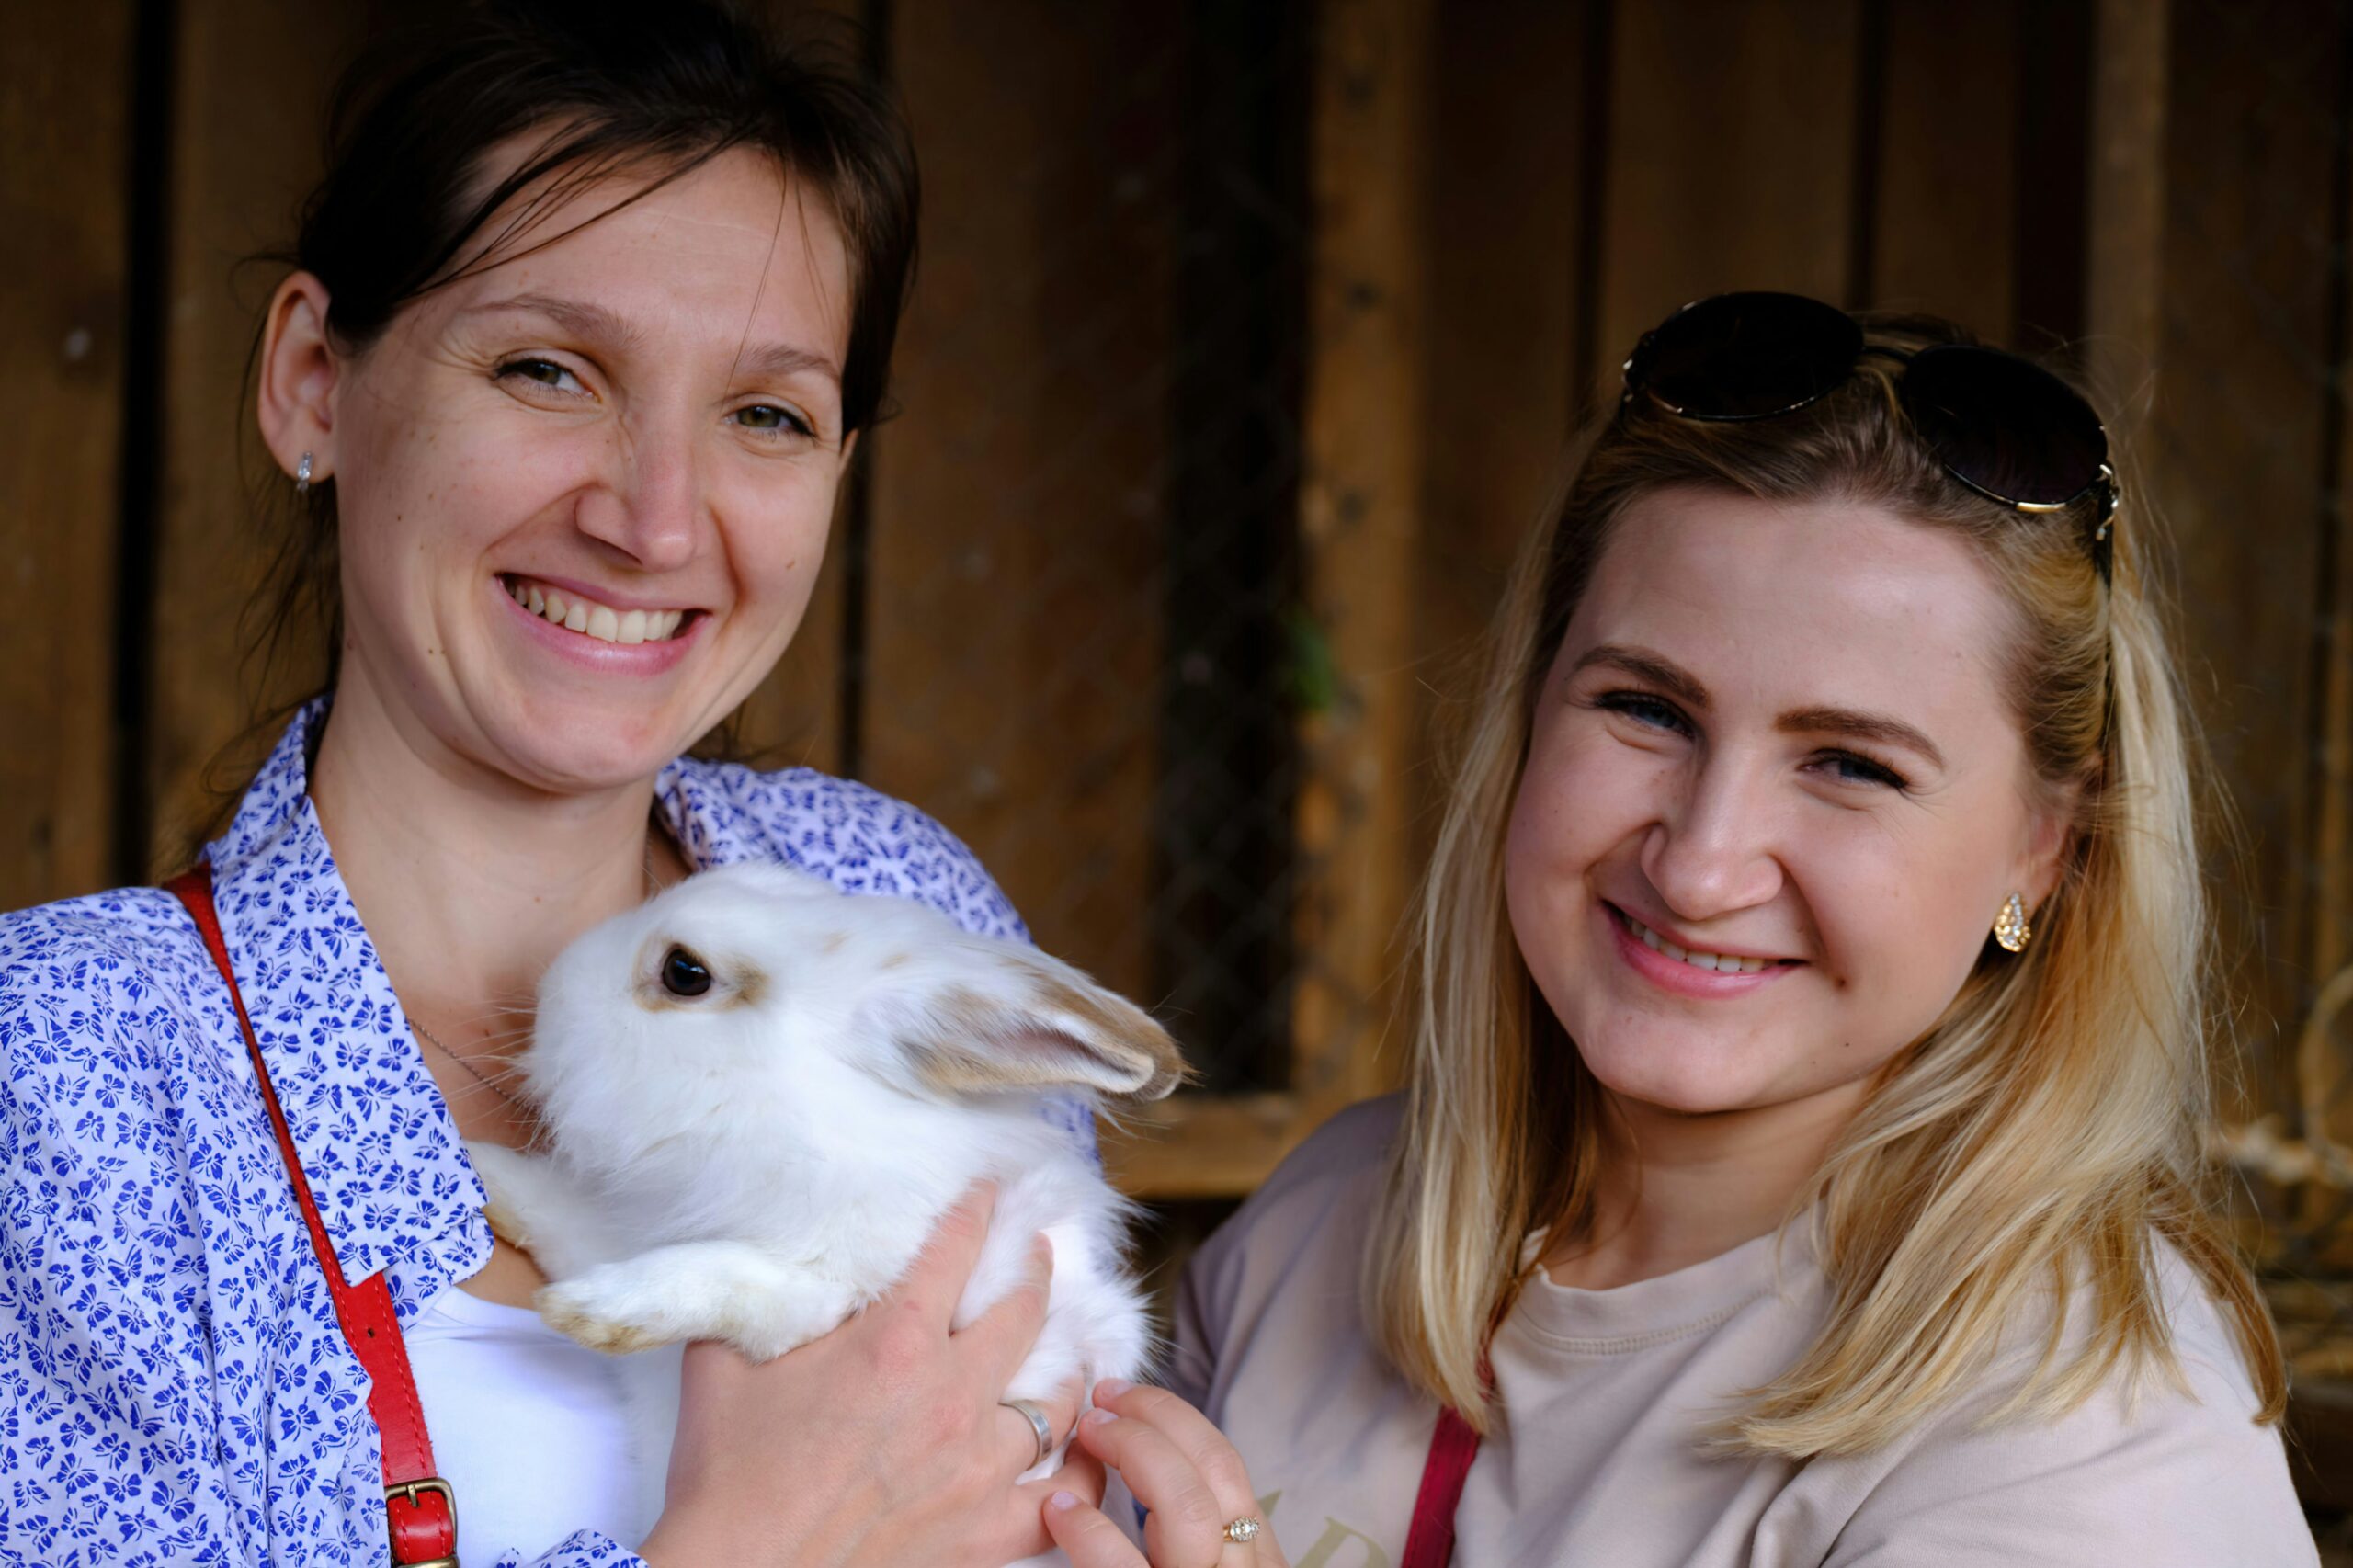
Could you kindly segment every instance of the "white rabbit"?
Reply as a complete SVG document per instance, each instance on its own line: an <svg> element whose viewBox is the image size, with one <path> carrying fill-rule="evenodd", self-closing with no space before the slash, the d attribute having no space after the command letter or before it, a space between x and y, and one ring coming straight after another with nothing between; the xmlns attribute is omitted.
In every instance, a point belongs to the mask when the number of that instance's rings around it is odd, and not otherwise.
<svg viewBox="0 0 2353 1568"><path fill-rule="evenodd" d="M1158 1098L1176 1085L1185 1070L1172 1040L1147 1015L1072 968L1023 945L972 936L932 909L892 896L847 896L816 877L770 865L746 865L699 874L575 940L542 979L534 1040L517 1060L547 1132L537 1153L469 1143L495 1232L530 1253L550 1281L535 1301L545 1320L584 1345L618 1354L694 1338L722 1339L767 1359L824 1334L900 1279L958 1196L983 1176L999 1182L995 1218L957 1314L960 1327L1003 1296L1018 1278L1030 1236L1043 1231L1054 1254L1047 1319L1006 1397L1040 1399L1078 1376L1137 1378L1152 1353L1142 1294L1121 1266L1129 1206L1041 1108L1046 1092ZM676 1394L665 1410L639 1413L666 1447Z"/></svg>

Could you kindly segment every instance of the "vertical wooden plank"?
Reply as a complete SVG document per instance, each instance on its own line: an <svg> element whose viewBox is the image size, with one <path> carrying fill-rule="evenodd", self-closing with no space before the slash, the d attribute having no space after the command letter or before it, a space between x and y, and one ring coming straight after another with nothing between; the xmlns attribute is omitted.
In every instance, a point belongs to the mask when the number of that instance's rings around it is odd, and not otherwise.
<svg viewBox="0 0 2353 1568"><path fill-rule="evenodd" d="M1663 0L1619 6L1601 281L1599 363L1581 369L1590 387L1614 386L1618 366L1642 333L1677 306L1713 293L1734 290L1788 290L1836 301L1846 297L1856 137L1853 95L1859 18L1856 0Z"/></svg>
<svg viewBox="0 0 2353 1568"><path fill-rule="evenodd" d="M1972 7L1967 26L1955 26L1950 7L1935 0L1886 0L1881 120L1877 187L1871 196L1872 266L1867 305L1925 311L1956 319L1995 342L2006 340L2015 309L2013 256L2017 206L2018 55L2023 32L2020 0L1990 0Z"/></svg>
<svg viewBox="0 0 2353 1568"><path fill-rule="evenodd" d="M1498 599L1514 551L1530 527L1575 418L1572 347L1582 258L1578 233L1591 1L1576 6L1466 7L1449 16L1433 40L1430 143L1433 168L1446 172L1429 188L1429 233L1446 240L1428 246L1424 526L1417 542L1415 643L1424 707L1417 756L1442 755L1469 687L1467 664ZM1434 770L1425 766L1415 824L1415 863L1426 852L1436 812Z"/></svg>
<svg viewBox="0 0 2353 1568"><path fill-rule="evenodd" d="M925 267L897 358L898 421L874 434L864 777L943 818L989 865L1043 944L1134 994L1150 975L1150 828L1154 770L1165 372L1174 239L1164 219L1183 40L1181 12L1020 0L980 9L942 0L905 0L892 14L892 63L925 163Z"/></svg>
<svg viewBox="0 0 2353 1568"><path fill-rule="evenodd" d="M113 619L125 343L134 6L127 0L75 6L14 6L0 14L0 233L16 237L8 288L0 291L0 472L9 476L9 504L0 510L0 576L9 611L0 633L0 706L17 740L0 753L0 909L100 888L109 878Z"/></svg>
<svg viewBox="0 0 2353 1568"><path fill-rule="evenodd" d="M2096 12L2087 253L2087 340L2084 369L2129 437L2138 429L2153 399L2162 323L2162 267L2165 225L2165 150L2169 0L2098 0Z"/></svg>
<svg viewBox="0 0 2353 1568"><path fill-rule="evenodd" d="M1298 945L1309 955L1294 1000L1295 1087L1303 1131L1331 1108L1384 1086L1396 1063L1376 1063L1372 1051L1396 1003L1397 937L1414 879L1409 817L1415 702L1412 665L1428 358L1425 336L1429 64L1435 14L1430 0L1327 0L1319 17L1312 89L1313 262L1304 428L1308 481L1302 505L1305 609L1327 642L1338 687L1335 703L1303 721L1305 772L1297 824L1302 873Z"/></svg>
<svg viewBox="0 0 2353 1568"><path fill-rule="evenodd" d="M241 672L239 619L273 542L255 511L251 465L267 462L251 428L244 375L250 339L278 274L268 267L240 268L241 259L290 239L297 203L319 172L324 103L335 74L367 25L362 0L213 0L181 7L174 85L173 177L166 255L169 308L165 320L164 476L157 526L148 787L153 808L150 871L162 871L184 851L233 778L206 782L207 764L248 722L248 692ZM268 469L260 483L286 483Z"/></svg>
<svg viewBox="0 0 2353 1568"><path fill-rule="evenodd" d="M2279 1033L2294 1028L2309 994L2301 920L2313 821L2308 734L2316 710L2312 641L2322 567L2319 524L2330 435L2326 414L2332 244L2343 17L2303 28L2292 42L2268 16L2216 0L2173 0L2166 107L2160 393L2143 448L2143 505L2124 514L2123 528L2154 527L2159 505L2177 547L2185 637L2198 707L2244 827L2244 854L2222 846L2214 862L2245 1007L2236 1017L2254 1105L2295 1103Z"/></svg>

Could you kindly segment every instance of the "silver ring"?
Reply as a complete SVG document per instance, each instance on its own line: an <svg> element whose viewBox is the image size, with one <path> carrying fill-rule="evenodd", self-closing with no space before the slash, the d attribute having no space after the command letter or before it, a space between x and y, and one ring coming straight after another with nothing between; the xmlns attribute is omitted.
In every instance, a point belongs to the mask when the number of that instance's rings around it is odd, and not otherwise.
<svg viewBox="0 0 2353 1568"><path fill-rule="evenodd" d="M1243 1516L1227 1522L1222 1528L1222 1539L1230 1544L1245 1544L1253 1540L1262 1528L1262 1522L1255 1517Z"/></svg>
<svg viewBox="0 0 2353 1568"><path fill-rule="evenodd" d="M1045 1460L1056 1446L1057 1438L1052 1427L1042 1409L1036 1403L1024 1399L1011 1399L998 1402L1002 1407L1013 1410L1028 1420L1033 1433L1036 1446L1032 1460L1024 1467L1025 1471L1035 1467Z"/></svg>

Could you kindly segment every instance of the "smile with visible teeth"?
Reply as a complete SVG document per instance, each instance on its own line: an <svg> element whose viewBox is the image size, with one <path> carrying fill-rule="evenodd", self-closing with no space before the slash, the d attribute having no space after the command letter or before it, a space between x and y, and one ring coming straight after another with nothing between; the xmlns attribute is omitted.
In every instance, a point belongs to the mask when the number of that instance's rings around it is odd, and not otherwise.
<svg viewBox="0 0 2353 1568"><path fill-rule="evenodd" d="M508 576L501 581L509 597L529 612L564 629L608 642L631 644L665 641L676 636L689 612L684 609L618 611L608 607L525 578Z"/></svg>
<svg viewBox="0 0 2353 1568"><path fill-rule="evenodd" d="M1721 972L1756 973L1776 965L1782 960L1736 957L1687 949L1663 937L1622 910L1615 910L1630 929L1645 946L1676 960L1701 970Z"/></svg>

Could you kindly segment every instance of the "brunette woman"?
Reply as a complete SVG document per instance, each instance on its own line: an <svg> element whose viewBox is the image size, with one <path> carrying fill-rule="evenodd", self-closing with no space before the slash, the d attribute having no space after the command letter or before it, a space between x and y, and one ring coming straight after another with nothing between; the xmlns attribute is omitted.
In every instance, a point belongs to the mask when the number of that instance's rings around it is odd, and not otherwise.
<svg viewBox="0 0 2353 1568"><path fill-rule="evenodd" d="M830 1336L762 1367L708 1345L631 1367L570 1345L528 1311L538 1271L489 1233L460 1139L521 1142L534 1125L500 1080L540 970L574 935L697 867L778 858L857 891L921 899L979 932L1020 931L991 880L954 839L911 807L806 769L771 775L684 757L767 675L803 615L847 461L877 412L915 242L915 167L896 112L853 74L777 46L705 6L501 1L363 61L339 98L334 153L266 318L257 352L259 426L294 513L282 607L319 608L331 662L190 881L81 898L0 918L0 1558L28 1563L379 1564L455 1559L453 1510L470 1563L726 1563L998 1564L1047 1547L1040 1506L1054 1489L1100 1494L1091 1460L1027 1487L1014 1483L1075 1415L1077 1390L1043 1411L997 1403L1040 1320L1043 1274L962 1333L949 1320L987 1215L976 1198L895 1294ZM624 1375L683 1378L683 1408L668 1472L626 1430Z"/></svg>

